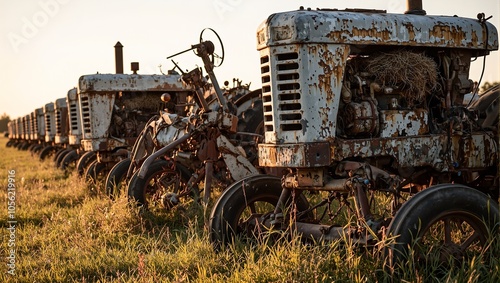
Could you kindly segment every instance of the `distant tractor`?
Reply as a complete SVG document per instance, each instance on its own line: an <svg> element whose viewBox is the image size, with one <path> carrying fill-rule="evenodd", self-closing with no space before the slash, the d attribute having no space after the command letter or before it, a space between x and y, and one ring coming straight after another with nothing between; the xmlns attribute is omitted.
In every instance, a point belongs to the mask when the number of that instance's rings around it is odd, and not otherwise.
<svg viewBox="0 0 500 283"><path fill-rule="evenodd" d="M182 111L185 106L178 108L174 104L185 104L186 98L190 91L183 88L179 74L172 73L168 75L111 74L101 74L80 76L78 90L79 108L81 117L82 135L81 143L83 150L87 152L80 159L79 163L82 164L82 158L93 160L85 166L84 175L91 183L100 179L104 180L107 173L117 162L128 157L130 149L144 126L159 110L171 107L171 111ZM167 105L159 99L163 93L169 93L171 100Z"/></svg>
<svg viewBox="0 0 500 283"><path fill-rule="evenodd" d="M31 114L30 124L31 134L31 140L34 144L30 150L33 154L37 154L44 147L45 139L45 125L43 108L36 108Z"/></svg>
<svg viewBox="0 0 500 283"><path fill-rule="evenodd" d="M81 145L82 131L81 122L81 118L79 104L77 87L69 90L67 94L66 101L68 112L68 121L69 125L68 138L68 144L67 149L68 149L60 161L56 164L58 168L65 170L76 167L76 163L84 151Z"/></svg>

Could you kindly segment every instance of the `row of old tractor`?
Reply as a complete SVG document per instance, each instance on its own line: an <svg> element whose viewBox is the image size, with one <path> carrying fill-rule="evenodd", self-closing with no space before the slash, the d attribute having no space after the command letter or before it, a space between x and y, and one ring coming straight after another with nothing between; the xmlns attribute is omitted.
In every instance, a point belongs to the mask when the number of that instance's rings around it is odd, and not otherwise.
<svg viewBox="0 0 500 283"><path fill-rule="evenodd" d="M213 71L214 63L221 64L223 59L223 45L219 45L222 56L214 55L214 44L208 40L192 46L203 61L208 77L204 76L201 67L185 73L174 63L182 74L172 70L162 75L140 75L134 70L134 74L97 74L80 76L77 87L69 90L66 97L49 103L27 115L9 122L9 145L29 151L41 160L52 158L56 167L69 172L76 170L87 182L92 190L103 190L113 198L131 181L129 194L144 205L162 203L168 207L179 202L180 197L199 195L198 184L205 183L204 201L208 201L212 182L224 187L234 181L259 172L254 165L256 161L256 144L262 133L262 105L259 90L252 91L238 79L233 79L233 86L227 80L221 90ZM147 201L144 196L149 180L162 177L164 188L155 191ZM147 178L136 178L144 162ZM174 175L161 176L165 171L174 169ZM177 144L172 147L166 146L174 140ZM132 63L132 68L138 68L137 63ZM162 157L157 160L146 158L151 157Z"/></svg>
<svg viewBox="0 0 500 283"><path fill-rule="evenodd" d="M42 159L53 154L57 167L74 167L94 188L102 183L111 198L125 189L130 198L149 211L159 212L171 209L185 199L194 198L208 204L212 186L225 189L213 206L210 216L210 239L217 248L239 239L252 241L277 230L298 235L307 242L346 241L370 247L383 246L389 267L403 266L411 256L422 265L436 258L444 265L460 262L479 252L491 251L499 228L498 120L500 88L492 88L475 99L478 90L469 74L471 61L498 50L498 32L482 13L477 19L441 16L427 16L420 1L408 1L409 10L404 14L391 14L378 10L302 9L270 15L257 31L262 89L253 91L237 82L233 87L220 88L213 69L224 60L224 48L218 36L212 29L203 30L198 43L168 58L193 50L202 60L204 67L185 72L174 62L179 73L157 76L112 74L81 76L77 88L69 91L68 96L11 123L11 143L39 154ZM205 40L206 32L214 33L217 42ZM467 93L475 93L468 103L463 102Z"/></svg>

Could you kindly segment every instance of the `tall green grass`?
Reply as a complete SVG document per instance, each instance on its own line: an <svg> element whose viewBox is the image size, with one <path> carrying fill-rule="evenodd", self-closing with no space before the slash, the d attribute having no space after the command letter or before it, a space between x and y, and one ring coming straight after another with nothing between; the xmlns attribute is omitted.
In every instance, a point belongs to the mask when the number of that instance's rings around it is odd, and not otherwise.
<svg viewBox="0 0 500 283"><path fill-rule="evenodd" d="M55 169L51 159L41 162L29 152L5 147L7 140L2 138L0 142L0 186L4 188L0 206L5 211L0 211L2 243L2 271L0 275L0 282L329 282L389 282L393 280L390 274L383 271L383 262L379 256L380 247L361 248L354 245L337 242L325 244L304 244L296 239L278 241L273 246L265 242L249 245L238 242L216 253L209 242L206 221L210 208L206 209L195 202L186 203L161 216L142 214L129 204L125 195L114 201L99 193L90 193L82 180L75 173L67 174ZM417 270L411 262L396 281L413 282L500 282L500 258L492 255L487 266L478 257L460 266L438 274L431 270ZM16 264L15 275L7 274L6 257L8 253L7 197L6 192L8 170L16 169Z"/></svg>

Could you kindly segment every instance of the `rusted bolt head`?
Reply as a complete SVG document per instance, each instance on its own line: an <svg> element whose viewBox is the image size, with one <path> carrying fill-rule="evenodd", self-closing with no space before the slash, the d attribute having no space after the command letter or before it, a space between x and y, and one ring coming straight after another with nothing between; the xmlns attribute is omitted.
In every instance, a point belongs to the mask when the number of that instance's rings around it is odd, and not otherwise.
<svg viewBox="0 0 500 283"><path fill-rule="evenodd" d="M171 99L171 97L169 93L163 93L161 96L161 100L164 102L169 102Z"/></svg>

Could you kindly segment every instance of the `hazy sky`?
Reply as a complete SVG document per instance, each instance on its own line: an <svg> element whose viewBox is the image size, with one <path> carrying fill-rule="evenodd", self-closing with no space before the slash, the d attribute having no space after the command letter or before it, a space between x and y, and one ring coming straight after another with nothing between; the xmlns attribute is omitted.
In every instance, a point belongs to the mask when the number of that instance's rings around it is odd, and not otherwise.
<svg viewBox="0 0 500 283"><path fill-rule="evenodd" d="M297 9L301 6L314 8L370 8L386 10L390 13L400 13L406 10L406 0L331 0L325 1L265 0L192 0L178 1L156 0L29 0L13 1L1 0L0 6L0 114L7 113L12 119L27 114L47 103L66 96L68 90L76 86L80 76L86 74L115 73L114 46L118 40L124 45L124 73L130 73L130 62L140 62L140 74L159 74L159 64L165 72L174 66L166 57L197 43L200 31L207 26L216 29L223 41L227 55L224 64L215 70L219 82L240 78L245 83L251 82L251 89L260 88L258 53L256 49L256 29L271 13ZM500 0L423 0L423 5L428 15L455 15L473 18L480 12L494 16L490 20L500 31ZM500 59L497 51L488 57L483 81L500 81ZM190 52L175 58L183 69L192 69L202 61ZM482 63L482 59L473 63L471 79L478 81Z"/></svg>

